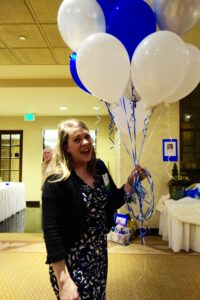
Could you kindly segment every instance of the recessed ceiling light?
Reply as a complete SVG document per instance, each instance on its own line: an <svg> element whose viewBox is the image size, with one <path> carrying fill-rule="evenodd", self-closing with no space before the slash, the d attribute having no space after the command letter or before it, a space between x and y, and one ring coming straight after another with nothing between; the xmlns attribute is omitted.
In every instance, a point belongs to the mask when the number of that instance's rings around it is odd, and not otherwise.
<svg viewBox="0 0 200 300"><path fill-rule="evenodd" d="M63 106L59 107L59 110L66 111L68 108L66 106Z"/></svg>
<svg viewBox="0 0 200 300"><path fill-rule="evenodd" d="M28 38L25 36L19 36L18 38L23 41L24 41Z"/></svg>
<svg viewBox="0 0 200 300"><path fill-rule="evenodd" d="M93 110L99 111L100 109L100 107L92 107Z"/></svg>

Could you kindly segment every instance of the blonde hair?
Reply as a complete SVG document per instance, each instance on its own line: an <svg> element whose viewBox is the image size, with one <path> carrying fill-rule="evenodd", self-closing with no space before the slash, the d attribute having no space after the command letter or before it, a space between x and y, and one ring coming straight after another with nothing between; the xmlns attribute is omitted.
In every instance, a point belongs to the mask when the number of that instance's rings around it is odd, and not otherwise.
<svg viewBox="0 0 200 300"><path fill-rule="evenodd" d="M89 131L88 126L87 128L86 124L81 121L75 119L71 119L69 120L65 120L58 124L58 135L56 148L55 153L55 167L53 171L52 170L52 174L56 175L56 179L53 181L61 181L67 179L73 169L73 163L71 157L67 152L66 149L66 145L68 145L69 133L69 129L75 127L80 127ZM92 159L88 164L88 170L91 174L95 175L96 155L93 147Z"/></svg>

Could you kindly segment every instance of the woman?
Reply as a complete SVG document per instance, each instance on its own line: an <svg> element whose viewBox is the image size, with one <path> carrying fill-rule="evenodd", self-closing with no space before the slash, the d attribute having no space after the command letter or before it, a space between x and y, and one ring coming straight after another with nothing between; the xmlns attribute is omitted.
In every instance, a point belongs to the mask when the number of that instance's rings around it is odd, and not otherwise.
<svg viewBox="0 0 200 300"><path fill-rule="evenodd" d="M47 177L51 174L53 167L53 150L50 148L47 147L43 149L43 160L41 165L42 173L42 186L44 182Z"/></svg>
<svg viewBox="0 0 200 300"><path fill-rule="evenodd" d="M44 237L47 250L47 263L50 264L50 279L58 300L65 300L85 299L94 300L105 299L107 268L107 234L113 224L115 210L124 204L124 195L131 191L134 178L134 171L132 171L125 185L119 189L117 189L104 163L100 160L96 159L93 145L93 141L89 133L87 126L82 122L73 119L59 123L58 130L58 140L56 152L56 167L53 174L45 182L42 196L43 204L43 219ZM144 177L141 167L136 167L139 174Z"/></svg>

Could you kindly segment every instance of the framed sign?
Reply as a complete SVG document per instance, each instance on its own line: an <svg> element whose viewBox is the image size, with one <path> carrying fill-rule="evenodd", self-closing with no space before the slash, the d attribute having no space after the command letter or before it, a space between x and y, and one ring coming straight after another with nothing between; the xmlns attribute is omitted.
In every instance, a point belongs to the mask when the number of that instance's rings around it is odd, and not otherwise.
<svg viewBox="0 0 200 300"><path fill-rule="evenodd" d="M115 216L114 220L115 218L115 223L116 225L119 224L123 226L126 226L128 222L128 215L120 214L116 213Z"/></svg>
<svg viewBox="0 0 200 300"><path fill-rule="evenodd" d="M163 155L163 161L178 161L178 154L177 139L163 139L162 145Z"/></svg>

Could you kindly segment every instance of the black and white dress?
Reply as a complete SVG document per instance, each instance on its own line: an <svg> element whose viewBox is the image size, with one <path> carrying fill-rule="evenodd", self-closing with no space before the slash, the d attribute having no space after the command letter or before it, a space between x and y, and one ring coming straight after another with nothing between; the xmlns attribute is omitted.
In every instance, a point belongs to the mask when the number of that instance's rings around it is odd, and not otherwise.
<svg viewBox="0 0 200 300"><path fill-rule="evenodd" d="M105 210L107 202L107 197L104 184L101 180L97 180L93 189L85 183L79 178L77 179L80 180L82 196L87 206L88 212L86 218L88 224L87 231L81 235L80 240L76 242L73 248L71 248L66 258L66 264L72 278L78 287L81 300L87 299L92 300L105 300L106 296L107 261L107 241L106 214ZM57 296L59 300L58 292L59 294L58 287L52 266L50 266L50 279L54 290Z"/></svg>

